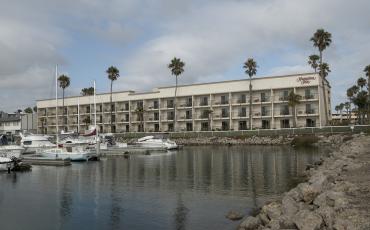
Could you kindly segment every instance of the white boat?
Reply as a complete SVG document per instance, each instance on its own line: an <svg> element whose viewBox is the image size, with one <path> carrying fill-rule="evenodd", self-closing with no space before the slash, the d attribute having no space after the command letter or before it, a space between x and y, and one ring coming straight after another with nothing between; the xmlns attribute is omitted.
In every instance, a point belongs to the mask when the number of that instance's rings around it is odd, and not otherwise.
<svg viewBox="0 0 370 230"><path fill-rule="evenodd" d="M42 135L28 134L26 135L20 134L21 138L21 148L22 146L25 150L24 151L25 154L31 154L38 153L46 149L56 148L56 144L53 144L50 140L51 137L50 136Z"/></svg>
<svg viewBox="0 0 370 230"><path fill-rule="evenodd" d="M60 159L69 159L72 161L88 161L96 156L94 153L87 149L86 150L84 146L64 146L64 147L48 149L41 152L40 154L42 157Z"/></svg>
<svg viewBox="0 0 370 230"><path fill-rule="evenodd" d="M0 157L10 158L10 159L14 157L16 158L20 158L24 151L24 148L20 147L22 146L14 145L9 145L8 142L7 138L5 135L1 135L0 138Z"/></svg>
<svg viewBox="0 0 370 230"><path fill-rule="evenodd" d="M12 166L12 160L9 158L4 157L0 157L0 171L8 170L8 168Z"/></svg>
<svg viewBox="0 0 370 230"><path fill-rule="evenodd" d="M146 136L138 139L138 141L134 144L141 147L150 149L151 148L164 148L168 150L177 149L178 149L178 144L177 146L176 142L172 141L166 137L162 135L159 135L155 136Z"/></svg>

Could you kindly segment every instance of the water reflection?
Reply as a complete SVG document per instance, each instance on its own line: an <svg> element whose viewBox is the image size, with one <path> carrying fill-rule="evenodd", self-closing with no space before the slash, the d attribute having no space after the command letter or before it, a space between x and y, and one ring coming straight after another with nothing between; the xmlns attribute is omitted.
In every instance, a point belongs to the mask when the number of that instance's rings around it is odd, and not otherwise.
<svg viewBox="0 0 370 230"><path fill-rule="evenodd" d="M78 229L81 225L89 229L202 229L208 228L221 229L234 229L238 223L229 221L223 217L231 209L245 212L261 203L286 191L294 185L307 164L321 156L317 149L301 149L297 151L289 147L275 146L206 146L204 147L187 147L178 152L153 154L149 156L141 155L133 155L128 158L108 158L101 161L84 164L74 164L70 167L55 168L51 167L34 167L32 172L10 175L0 174L0 213L1 229L14 229L15 216L22 216L24 221L16 226L20 229ZM29 212L36 207L42 207L37 212Z"/></svg>

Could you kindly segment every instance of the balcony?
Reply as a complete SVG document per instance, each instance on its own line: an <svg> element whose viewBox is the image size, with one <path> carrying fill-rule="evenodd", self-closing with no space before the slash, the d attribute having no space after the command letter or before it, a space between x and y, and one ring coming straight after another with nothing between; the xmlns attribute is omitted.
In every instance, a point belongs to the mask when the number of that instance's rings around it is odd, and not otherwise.
<svg viewBox="0 0 370 230"><path fill-rule="evenodd" d="M239 98L237 101L237 103L247 103L247 102L246 98Z"/></svg>
<svg viewBox="0 0 370 230"><path fill-rule="evenodd" d="M269 102L270 100L270 98L268 97L261 97L261 102Z"/></svg>
<svg viewBox="0 0 370 230"><path fill-rule="evenodd" d="M281 96L283 97L279 97L279 101L288 101L288 96Z"/></svg>
<svg viewBox="0 0 370 230"><path fill-rule="evenodd" d="M238 115L238 117L247 117L247 116L246 112L239 112Z"/></svg>
<svg viewBox="0 0 370 230"><path fill-rule="evenodd" d="M302 98L306 100L315 99L315 97L312 93L312 95L306 95Z"/></svg>
<svg viewBox="0 0 370 230"><path fill-rule="evenodd" d="M229 113L221 113L221 117L224 118L228 118L229 117Z"/></svg>
<svg viewBox="0 0 370 230"><path fill-rule="evenodd" d="M315 109L308 109L304 112L307 114L315 114L316 113Z"/></svg>
<svg viewBox="0 0 370 230"><path fill-rule="evenodd" d="M290 115L290 111L288 110L282 110L281 112L280 110L280 115Z"/></svg>
<svg viewBox="0 0 370 230"><path fill-rule="evenodd" d="M203 101L204 102L200 102L199 105L200 106L208 106L208 100L207 102Z"/></svg>

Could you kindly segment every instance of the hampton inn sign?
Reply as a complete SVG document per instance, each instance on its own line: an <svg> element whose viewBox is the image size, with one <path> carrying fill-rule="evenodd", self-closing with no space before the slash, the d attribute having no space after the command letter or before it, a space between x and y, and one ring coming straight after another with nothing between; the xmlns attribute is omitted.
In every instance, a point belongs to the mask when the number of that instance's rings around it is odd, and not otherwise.
<svg viewBox="0 0 370 230"><path fill-rule="evenodd" d="M316 79L316 76L310 76L304 77L300 76L299 78L298 76L297 82L299 82L302 84L300 85L310 84L312 80L313 81L317 80Z"/></svg>

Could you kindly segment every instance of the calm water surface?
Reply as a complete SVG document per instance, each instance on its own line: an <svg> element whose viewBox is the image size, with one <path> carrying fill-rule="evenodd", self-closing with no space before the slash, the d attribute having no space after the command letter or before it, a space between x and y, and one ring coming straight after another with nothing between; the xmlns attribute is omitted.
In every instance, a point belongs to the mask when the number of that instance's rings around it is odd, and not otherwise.
<svg viewBox="0 0 370 230"><path fill-rule="evenodd" d="M225 214L231 210L247 213L255 206L273 198L295 186L306 165L319 158L321 154L317 149L293 149L289 147L273 146L204 146L200 147L186 147L178 152L147 155L134 155L127 159L120 157L114 157L103 159L99 162L79 163L66 167L34 166L32 172L7 174L0 172L0 230L17 229L35 230L72 229L162 229L235 229L239 222L233 222L225 218Z"/></svg>

